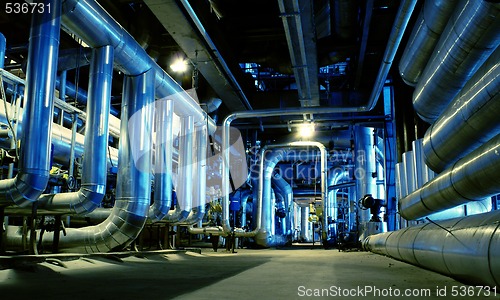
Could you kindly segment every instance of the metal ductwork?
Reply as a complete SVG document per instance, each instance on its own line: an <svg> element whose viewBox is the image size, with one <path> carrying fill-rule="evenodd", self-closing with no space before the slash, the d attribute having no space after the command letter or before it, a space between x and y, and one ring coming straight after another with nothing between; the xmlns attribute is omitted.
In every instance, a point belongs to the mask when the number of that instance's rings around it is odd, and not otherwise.
<svg viewBox="0 0 500 300"><path fill-rule="evenodd" d="M81 187L77 192L68 193L48 194L42 195L39 199L39 208L58 213L85 214L91 212L100 205L106 191L107 169L108 127L108 121L111 93L111 88L113 73L113 49L110 45L93 50L90 72L89 93L85 134Z"/></svg>
<svg viewBox="0 0 500 300"><path fill-rule="evenodd" d="M418 219L439 211L472 201L479 200L500 193L500 178L497 176L500 169L500 161L497 156L500 150L500 135L498 135L466 156L458 161L451 167L445 170L423 186L399 201L399 209L401 216L408 220Z"/></svg>
<svg viewBox="0 0 500 300"><path fill-rule="evenodd" d="M427 223L406 228L401 230L370 236L363 242L364 249L387 256L452 277L460 281L471 285L494 286L500 286L500 238L499 232L500 228L500 211L493 212L439 222Z"/></svg>
<svg viewBox="0 0 500 300"><path fill-rule="evenodd" d="M113 46L115 50L115 67L126 75L135 76L142 74L149 70L153 70L155 74L156 92L156 97L170 99L174 101L174 111L179 117L192 116L196 126L203 126L208 124L210 133L215 130L216 125L210 117L201 109L196 101L174 80L156 63L152 59L124 28L117 23L95 0L87 0L83 1L75 0L63 0L62 19L62 23L66 30L72 32L79 37L89 45L94 48L107 45Z"/></svg>
<svg viewBox="0 0 500 300"><path fill-rule="evenodd" d="M278 0L279 7L288 46L290 57L298 92L298 99L302 107L313 106L319 106L319 89L318 76L319 70L317 58L316 35L314 20L313 2L305 0L291 0L293 1Z"/></svg>
<svg viewBox="0 0 500 300"><path fill-rule="evenodd" d="M498 120L498 111L500 111L500 46L495 51L467 83L457 96L452 101L445 111L427 131L423 140L423 147L426 164L436 172L440 172L496 135L500 133L500 124Z"/></svg>
<svg viewBox="0 0 500 300"><path fill-rule="evenodd" d="M45 189L49 179L50 161L49 157L50 151L54 93L60 33L60 20L59 16L61 10L60 1L52 0L46 3L51 4L51 9L41 14L33 14L32 21L28 54L27 77L27 83L25 91L26 101L24 108L24 129L21 138L21 147L19 158L18 172L15 178L0 180L0 204L7 205L16 205L23 207L35 202Z"/></svg>
<svg viewBox="0 0 500 300"><path fill-rule="evenodd" d="M458 0L449 0L445 1L439 0L429 0L425 1L409 39L399 63L399 72L404 82L409 85L414 86L417 84L431 56L436 45L450 18L457 4Z"/></svg>
<svg viewBox="0 0 500 300"><path fill-rule="evenodd" d="M463 0L457 7L442 35L417 85L413 94L413 103L415 110L424 121L431 123L435 121L450 102L458 93L481 65L490 55L500 43L500 4L489 1L467 1Z"/></svg>
<svg viewBox="0 0 500 300"><path fill-rule="evenodd" d="M172 179L173 169L172 165L173 155L173 142L174 138L173 131L173 102L170 100L161 100L155 102L155 138L154 161L154 201L149 210L148 217L150 221L154 222L162 220L168 213L171 207L172 201L172 190L173 184Z"/></svg>
<svg viewBox="0 0 500 300"><path fill-rule="evenodd" d="M177 1L167 0L144 0L145 3L173 38L196 68L209 83L218 96L223 99L226 106L232 111L236 111L248 109L253 109L243 90L205 28L194 11L189 1L185 0Z"/></svg>

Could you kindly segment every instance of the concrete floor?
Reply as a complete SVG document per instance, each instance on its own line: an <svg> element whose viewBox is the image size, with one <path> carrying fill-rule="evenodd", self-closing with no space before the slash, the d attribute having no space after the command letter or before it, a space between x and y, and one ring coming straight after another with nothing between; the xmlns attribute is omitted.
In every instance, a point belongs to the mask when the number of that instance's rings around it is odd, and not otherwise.
<svg viewBox="0 0 500 300"><path fill-rule="evenodd" d="M458 292L469 287L450 278L385 257L366 252L341 252L309 246L293 246L288 248L255 250L239 248L235 254L222 250L202 249L200 253L188 251L170 251L142 252L138 255L75 255L67 254L30 257L0 257L0 299L213 299L300 299L322 295L326 298L349 299L380 299L384 298L405 299L435 299L452 298L452 291ZM484 293L474 289L475 296L453 297L453 299L470 299L485 298ZM398 292L420 293L421 297L392 297ZM436 295L439 288L441 296Z"/></svg>

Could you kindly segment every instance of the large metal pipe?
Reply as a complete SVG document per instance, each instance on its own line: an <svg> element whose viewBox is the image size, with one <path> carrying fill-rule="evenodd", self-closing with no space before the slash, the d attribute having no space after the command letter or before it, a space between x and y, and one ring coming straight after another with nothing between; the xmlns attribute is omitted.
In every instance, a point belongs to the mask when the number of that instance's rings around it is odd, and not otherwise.
<svg viewBox="0 0 500 300"><path fill-rule="evenodd" d="M174 210L170 210L164 218L168 223L176 223L183 222L188 216L192 208L192 199L193 183L192 179L194 166L193 161L194 127L194 121L192 116L187 116L182 118L181 119L181 129L179 137L179 160L177 172L177 182L176 186L177 202Z"/></svg>
<svg viewBox="0 0 500 300"><path fill-rule="evenodd" d="M496 135L500 133L500 122L498 122L498 111L500 111L500 46L495 51L467 83L439 118L427 131L423 140L423 148L426 164L436 172L440 172Z"/></svg>
<svg viewBox="0 0 500 300"><path fill-rule="evenodd" d="M66 229L67 235L61 237L60 248L84 245L87 252L104 252L124 248L134 240L141 231L147 219L151 196L151 173L152 166L151 161L153 112L154 92L154 86L150 83L154 80L155 72L151 70L139 76L125 76L123 89L121 135L119 142L119 159L115 203L111 215L103 222L98 225L74 229L70 228ZM130 123L131 118L137 122Z"/></svg>
<svg viewBox="0 0 500 300"><path fill-rule="evenodd" d="M110 103L113 72L113 48L109 46L93 49L92 59L90 69L89 94L89 102L87 108L87 125L85 130L84 153L82 167L82 177L80 189L76 192L69 193L47 194L42 195L39 199L39 208L58 213L83 214L91 212L99 206L106 192L108 140L108 122Z"/></svg>
<svg viewBox="0 0 500 300"><path fill-rule="evenodd" d="M63 0L62 19L63 26L94 48L105 45L112 45L115 49L115 67L126 75L137 76L151 69L155 72L156 94L157 98L170 99L174 101L174 110L177 115L182 116L192 116L196 126L202 126L208 123L210 132L215 131L216 126L214 122L200 107L196 101L149 56L146 52L123 27L119 24L94 0Z"/></svg>
<svg viewBox="0 0 500 300"><path fill-rule="evenodd" d="M154 222L162 220L168 213L171 207L172 199L172 189L173 185L172 181L173 167L172 169L173 149L173 102L170 100L155 101L155 123L156 127L155 138L154 163L154 201L149 210L148 216L150 221Z"/></svg>
<svg viewBox="0 0 500 300"><path fill-rule="evenodd" d="M18 172L15 178L0 180L0 204L7 205L15 204L21 207L34 203L45 189L49 178L50 162L49 156L50 152L54 92L60 33L60 18L61 4L59 0L50 0L46 3L51 5L51 9L39 14L33 14L29 42L27 73L26 99L23 122L24 128L21 138L21 148L18 168Z"/></svg>
<svg viewBox="0 0 500 300"><path fill-rule="evenodd" d="M5 62L6 44L6 39L4 35L0 32L0 68L3 69L4 67Z"/></svg>
<svg viewBox="0 0 500 300"><path fill-rule="evenodd" d="M371 251L378 254L386 255L405 262L444 274L467 284L495 287L500 286L500 229L500 211L491 212L467 217L452 219L440 222L426 223L421 225L409 227L401 230L369 236L363 243L364 249Z"/></svg>
<svg viewBox="0 0 500 300"><path fill-rule="evenodd" d="M500 169L500 159L497 158L500 151L500 135L498 135L466 156L458 161L451 167L443 171L432 180L423 186L399 201L399 209L401 216L408 220L412 220L424 217L433 213L471 201L476 201L500 193L500 179L497 174Z"/></svg>
<svg viewBox="0 0 500 300"><path fill-rule="evenodd" d="M292 188L288 182L278 173L275 173L272 178L272 183L274 187L274 191L280 194L283 199L285 212L286 212L285 221L285 229L284 234L290 237L293 233L293 208L292 210L293 204L293 192Z"/></svg>
<svg viewBox="0 0 500 300"><path fill-rule="evenodd" d="M409 39L399 63L399 72L404 82L409 85L414 86L417 84L424 69L441 35L447 24L449 19L455 8L458 0L449 0L445 1L439 0L429 0L424 2L422 9L414 26Z"/></svg>
<svg viewBox="0 0 500 300"><path fill-rule="evenodd" d="M374 139L373 128L361 126L356 125L354 129L355 139L355 167L356 189L356 198L359 199L368 194L375 196L377 191L376 188L376 179L371 175L376 173L376 163L374 145ZM366 237L367 225L371 217L369 210L363 210L358 207L357 211L359 223L359 236L362 241Z"/></svg>
<svg viewBox="0 0 500 300"><path fill-rule="evenodd" d="M337 237L337 230L336 223L338 216L338 207L337 198L338 188L332 188L338 186L341 181L349 181L349 172L340 166L329 168L328 173L328 195L326 208L328 208L322 213L326 213L327 221L327 226L328 230L327 235L327 240L328 240L335 244Z"/></svg>
<svg viewBox="0 0 500 300"><path fill-rule="evenodd" d="M476 71L495 49L500 42L500 4L489 1L464 1L458 5L442 35L417 85L413 94L413 104L416 111L424 121L431 123L435 121L450 102L458 93Z"/></svg>
<svg viewBox="0 0 500 300"><path fill-rule="evenodd" d="M193 182L195 182L193 191L192 210L184 222L184 224L191 225L197 223L203 219L205 212L205 206L207 202L206 188L207 174L206 158L207 158L208 143L207 126L200 126L195 132L195 138L196 146L195 159L193 163Z"/></svg>

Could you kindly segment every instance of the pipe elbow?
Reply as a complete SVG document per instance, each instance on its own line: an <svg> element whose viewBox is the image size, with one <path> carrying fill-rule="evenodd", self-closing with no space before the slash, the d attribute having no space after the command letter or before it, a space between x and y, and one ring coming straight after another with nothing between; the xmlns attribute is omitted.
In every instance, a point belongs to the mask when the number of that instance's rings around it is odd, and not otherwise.
<svg viewBox="0 0 500 300"><path fill-rule="evenodd" d="M78 195L70 205L71 209L78 215L83 215L91 212L100 206L105 194L105 184L86 184L81 187L77 194Z"/></svg>
<svg viewBox="0 0 500 300"><path fill-rule="evenodd" d="M42 194L46 187L49 179L49 171L42 170L37 173L33 172L23 173L25 172L20 172L12 182L13 184L7 193L9 194L13 202L20 207L25 207L33 203L38 200L39 196Z"/></svg>

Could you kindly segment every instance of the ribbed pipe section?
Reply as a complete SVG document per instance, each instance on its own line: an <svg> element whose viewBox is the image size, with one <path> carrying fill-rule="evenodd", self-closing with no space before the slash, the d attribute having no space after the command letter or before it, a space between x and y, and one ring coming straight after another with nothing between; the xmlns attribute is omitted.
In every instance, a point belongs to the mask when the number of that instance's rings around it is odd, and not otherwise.
<svg viewBox="0 0 500 300"><path fill-rule="evenodd" d="M379 234L368 237L363 244L364 249L379 254L387 256L452 277L462 282L473 285L500 286L500 210L487 213L466 217L408 227L402 230Z"/></svg>
<svg viewBox="0 0 500 300"><path fill-rule="evenodd" d="M106 191L107 169L108 123L111 95L111 90L113 70L113 48L109 46L96 49L93 51L90 69L89 95L89 100L87 108L87 119L85 132L84 151L82 166L82 177L80 189L76 192L69 193L47 194L42 195L39 199L39 208L57 213L84 214L91 212L100 205Z"/></svg>
<svg viewBox="0 0 500 300"><path fill-rule="evenodd" d="M35 202L45 189L49 178L51 136L54 92L60 34L60 16L61 6L59 0L50 0L45 4L50 4L51 9L39 14L33 14L29 42L26 86L25 90L26 102L24 107L23 130L17 176L13 178L0 181L0 205L16 205L23 207Z"/></svg>
<svg viewBox="0 0 500 300"><path fill-rule="evenodd" d="M481 65L491 54L500 42L500 4L489 1L467 1L463 0L457 7L442 35L415 89L413 96L413 104L416 111L424 121L431 123L435 121L450 102L458 93Z"/></svg>
<svg viewBox="0 0 500 300"><path fill-rule="evenodd" d="M173 155L173 101L169 100L161 100L155 102L155 125L156 129L155 140L154 163L154 201L149 210L148 217L150 221L155 222L162 220L168 213L171 207L172 201L172 189L173 185L172 180L173 169L172 165Z"/></svg>
<svg viewBox="0 0 500 300"><path fill-rule="evenodd" d="M479 200L500 193L500 177L497 175L500 170L500 160L498 156L500 152L500 135L498 135L468 155L458 161L451 167L442 172L422 187L399 201L399 211L402 217L408 220L415 220L440 211L471 201Z"/></svg>
<svg viewBox="0 0 500 300"><path fill-rule="evenodd" d="M498 122L498 113L500 109L500 46L495 51L467 83L439 118L427 131L423 140L423 148L426 164L436 172L440 172L481 145L500 133L500 122Z"/></svg>
<svg viewBox="0 0 500 300"><path fill-rule="evenodd" d="M423 6L409 39L399 63L399 72L404 82L409 85L414 86L417 84L428 61L441 35L447 24L449 19L455 8L458 0L449 0L445 1L439 0L429 0L424 2Z"/></svg>

